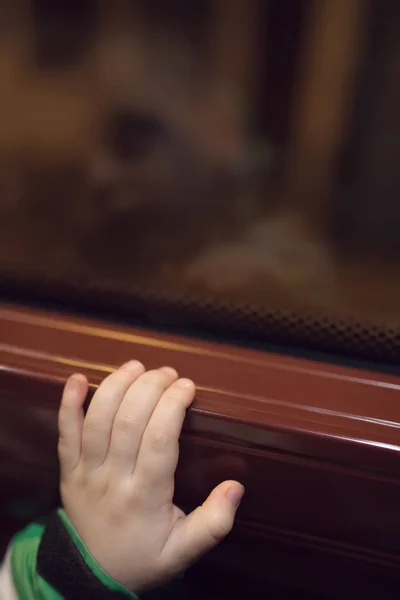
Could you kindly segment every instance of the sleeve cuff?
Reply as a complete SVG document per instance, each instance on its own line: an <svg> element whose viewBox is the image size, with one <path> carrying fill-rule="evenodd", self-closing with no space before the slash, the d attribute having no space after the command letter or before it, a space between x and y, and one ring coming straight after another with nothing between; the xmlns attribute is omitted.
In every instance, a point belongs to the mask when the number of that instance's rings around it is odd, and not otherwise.
<svg viewBox="0 0 400 600"><path fill-rule="evenodd" d="M60 594L65 598L74 598L74 600L83 600L90 597L102 600L114 600L123 599L138 600L137 596L109 576L94 559L73 526L63 509L59 509L49 519L39 546L37 557L37 573Z"/></svg>

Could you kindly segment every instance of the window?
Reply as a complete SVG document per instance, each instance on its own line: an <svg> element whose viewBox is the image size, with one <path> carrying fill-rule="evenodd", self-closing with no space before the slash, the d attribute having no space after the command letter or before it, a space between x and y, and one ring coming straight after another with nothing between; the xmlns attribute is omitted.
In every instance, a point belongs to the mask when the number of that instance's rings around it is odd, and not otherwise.
<svg viewBox="0 0 400 600"><path fill-rule="evenodd" d="M400 114L400 7L396 3L355 0L216 0L124 1L46 2L42 0L20 0L2 5L0 40L0 115L0 271L3 291L22 290L33 297L107 309L164 324L221 332L246 339L332 352L398 364L400 317Z"/></svg>

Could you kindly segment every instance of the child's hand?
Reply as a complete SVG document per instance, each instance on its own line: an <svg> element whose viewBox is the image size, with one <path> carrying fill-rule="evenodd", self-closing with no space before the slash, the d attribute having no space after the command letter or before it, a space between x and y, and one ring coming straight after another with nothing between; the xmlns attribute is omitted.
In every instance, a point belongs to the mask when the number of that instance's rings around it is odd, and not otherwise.
<svg viewBox="0 0 400 600"><path fill-rule="evenodd" d="M227 481L215 488L203 505L187 516L173 504L174 476L179 454L178 441L186 411L195 396L195 385L188 379L179 379L176 371L168 367L146 372L140 363L133 361L123 366L104 380L94 395L85 418L82 407L88 390L87 379L81 375L73 375L66 384L59 415L59 454L61 466L61 493L66 512L94 558L109 575L126 587L137 593L171 579L225 537L232 528L236 510L244 491L239 482Z"/></svg>

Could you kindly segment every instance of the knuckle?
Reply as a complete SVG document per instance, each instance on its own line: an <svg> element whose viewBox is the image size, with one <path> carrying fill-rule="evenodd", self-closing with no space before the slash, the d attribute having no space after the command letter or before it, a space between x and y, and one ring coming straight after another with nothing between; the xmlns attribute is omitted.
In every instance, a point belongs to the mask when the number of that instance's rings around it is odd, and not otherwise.
<svg viewBox="0 0 400 600"><path fill-rule="evenodd" d="M178 372L172 367L168 366L164 366L159 369L163 374L173 378L174 379L178 378Z"/></svg>
<svg viewBox="0 0 400 600"><path fill-rule="evenodd" d="M164 396L166 405L167 405L168 411L171 415L175 415L186 409L188 403L186 395L180 393L176 393L172 389L171 392L166 393Z"/></svg>
<svg viewBox="0 0 400 600"><path fill-rule="evenodd" d="M220 542L227 536L231 529L232 524L228 519L223 517L219 515L211 519L209 525L209 531L211 536L216 542Z"/></svg>
<svg viewBox="0 0 400 600"><path fill-rule="evenodd" d="M105 425L104 421L103 424L100 420L96 419L86 419L84 423L84 429L86 433L92 434L92 433L96 434L107 433L110 429Z"/></svg>
<svg viewBox="0 0 400 600"><path fill-rule="evenodd" d="M60 437L57 444L57 448L58 456L62 459L66 458L68 455L69 449L67 444L64 438Z"/></svg>
<svg viewBox="0 0 400 600"><path fill-rule="evenodd" d="M140 507L146 504L147 495L143 500L143 493L138 487L133 484L132 478L130 475L129 479L123 480L118 482L118 485L116 490L118 499L125 507L129 507L131 508L136 507Z"/></svg>
<svg viewBox="0 0 400 600"><path fill-rule="evenodd" d="M59 451L65 451L69 449L70 447L70 445L66 437L60 432L57 443L57 447Z"/></svg>
<svg viewBox="0 0 400 600"><path fill-rule="evenodd" d="M98 398L103 398L108 396L110 390L116 387L123 386L132 379L132 373L128 370L121 369L117 369L108 375L100 384L94 396Z"/></svg>
<svg viewBox="0 0 400 600"><path fill-rule="evenodd" d="M132 378L132 374L129 370L119 369L118 369L111 374L109 378L110 383L111 382L117 382L121 384L123 384L127 381L129 382Z"/></svg>
<svg viewBox="0 0 400 600"><path fill-rule="evenodd" d="M144 374L141 378L141 382L144 386L158 389L162 389L164 384L165 378L163 374L159 371L149 371Z"/></svg>
<svg viewBox="0 0 400 600"><path fill-rule="evenodd" d="M115 423L115 425L118 429L122 431L131 430L135 425L135 420L131 415L127 413L123 413L123 414L117 416Z"/></svg>
<svg viewBox="0 0 400 600"><path fill-rule="evenodd" d="M60 490L62 494L63 498L65 490L69 490L72 488L79 491L88 487L87 474L83 469L79 461L72 470L68 470L61 469L60 480Z"/></svg>
<svg viewBox="0 0 400 600"><path fill-rule="evenodd" d="M165 433L156 433L151 436L150 443L153 452L160 454L164 453L173 440L172 440L171 436Z"/></svg>

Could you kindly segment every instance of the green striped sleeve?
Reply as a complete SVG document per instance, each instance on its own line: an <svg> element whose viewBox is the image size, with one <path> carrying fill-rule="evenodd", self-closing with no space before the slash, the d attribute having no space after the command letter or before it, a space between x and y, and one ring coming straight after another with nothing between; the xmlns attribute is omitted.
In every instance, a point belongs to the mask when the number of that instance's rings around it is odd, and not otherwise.
<svg viewBox="0 0 400 600"><path fill-rule="evenodd" d="M64 511L60 509L50 517L45 526L34 523L15 536L12 543L11 552L11 562L12 576L19 600L59 600L64 598L78 600L89 598L95 598L101 600L114 600L123 599L138 600L136 595L131 592L110 577L93 558L71 523Z"/></svg>
<svg viewBox="0 0 400 600"><path fill-rule="evenodd" d="M62 596L54 589L37 573L36 566L36 560L39 546L45 527L34 523L16 535L13 541L11 555L11 559L12 577L19 600L62 600Z"/></svg>

